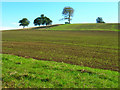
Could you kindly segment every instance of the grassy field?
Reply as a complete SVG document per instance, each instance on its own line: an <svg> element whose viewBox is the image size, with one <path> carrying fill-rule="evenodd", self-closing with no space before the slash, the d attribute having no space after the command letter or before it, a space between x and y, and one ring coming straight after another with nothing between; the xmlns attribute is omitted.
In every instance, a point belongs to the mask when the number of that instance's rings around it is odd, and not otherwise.
<svg viewBox="0 0 120 90"><path fill-rule="evenodd" d="M27 59L25 58L12 55L8 55L4 54L2 56L2 66L3 66L2 70L2 74L3 88L117 88L118 86L118 77L119 73L115 71L106 70L89 68L90 67L85 67L74 65L64 63L60 63L52 61L48 61L36 60L31 58ZM1 53L0 55L1 57Z"/></svg>
<svg viewBox="0 0 120 90"><path fill-rule="evenodd" d="M46 29L49 30L94 30L97 31L95 30L99 31L97 30L102 31L118 31L118 23L96 23L98 24L95 23L91 24L93 23L89 24L90 23L86 24L71 24L61 25L51 28Z"/></svg>
<svg viewBox="0 0 120 90"><path fill-rule="evenodd" d="M75 87L84 88L92 88L96 87L99 88L103 88L107 87L114 88L118 87L118 73L119 69L118 60L118 34L119 32L115 29L117 28L116 24L115 24L111 26L109 24L105 28L104 24L96 24L96 27L91 27L94 26L94 25L86 27L86 25L80 25L82 26L76 28L76 26L80 26L75 24L74 24L71 30L69 29L71 25L61 25L53 27L47 28L33 28L21 30L2 31L2 53L5 54L12 54L10 55L3 55L3 86L6 87L33 87L31 88L38 87L62 87L66 88L71 87L77 88ZM20 71L21 69L26 70L27 71ZM83 28L87 29L85 30L81 29ZM16 55L17 56L12 56L12 55ZM18 57L18 56L22 56L23 57ZM34 59L29 59L29 58L33 58ZM108 26L108 29L104 29L107 28ZM26 58L21 58L24 57ZM22 81L25 80L24 82Z"/></svg>
<svg viewBox="0 0 120 90"><path fill-rule="evenodd" d="M106 69L118 71L118 32L97 31L50 31L24 30L20 30L18 31L4 31L2 32L3 42L2 47L3 45L3 53L12 54L27 57L29 57L42 60L55 61L69 63L73 64L78 65L86 66L96 68Z"/></svg>
<svg viewBox="0 0 120 90"><path fill-rule="evenodd" d="M88 23L84 24L57 24L45 26L39 26L41 27L37 26L39 27L24 28L25 31L26 30L57 30L58 32L58 30L62 31L60 30L64 31L68 30L67 31L69 30L80 31L85 31L83 30L87 31L85 30L90 31L90 30L95 31L120 31L119 29L120 29L119 25L120 27L120 24L116 23ZM19 30L23 30L23 29L17 29Z"/></svg>

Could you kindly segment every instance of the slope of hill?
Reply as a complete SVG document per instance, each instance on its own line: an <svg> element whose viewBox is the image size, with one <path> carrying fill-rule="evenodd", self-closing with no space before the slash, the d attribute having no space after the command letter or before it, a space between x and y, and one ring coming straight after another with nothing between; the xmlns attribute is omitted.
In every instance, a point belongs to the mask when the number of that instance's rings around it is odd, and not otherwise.
<svg viewBox="0 0 120 90"><path fill-rule="evenodd" d="M69 24L61 25L47 29L48 30L99 30L112 31L118 31L118 23L92 23L94 24L90 23L92 24Z"/></svg>
<svg viewBox="0 0 120 90"><path fill-rule="evenodd" d="M15 30L94 30L98 31L96 30L107 31L119 31L119 24L117 23L87 23L85 24L57 24L45 26L32 27L28 28L20 29L12 29Z"/></svg>
<svg viewBox="0 0 120 90"><path fill-rule="evenodd" d="M55 27L60 25L64 25L62 24L55 24L53 25L43 26L31 27L27 27L26 29L26 27L23 29L24 28L18 29L11 29L5 30L7 29L3 30L5 29L0 30L1 31L16 30L30 30L38 29L39 31L39 29L42 30L49 28Z"/></svg>
<svg viewBox="0 0 120 90"><path fill-rule="evenodd" d="M29 59L12 55L3 54L2 57L2 87L5 88L118 88L118 79L119 73L115 71L108 70L96 69L87 67L77 66L79 65L74 65L63 63L51 61L46 61L38 60L30 58ZM1 53L0 56L1 58Z"/></svg>

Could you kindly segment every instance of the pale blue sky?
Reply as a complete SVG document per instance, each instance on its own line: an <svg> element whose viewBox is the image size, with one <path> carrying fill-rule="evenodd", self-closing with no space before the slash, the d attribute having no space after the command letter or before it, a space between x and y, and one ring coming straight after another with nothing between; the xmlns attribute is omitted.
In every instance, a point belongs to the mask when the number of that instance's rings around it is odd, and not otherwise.
<svg viewBox="0 0 120 90"><path fill-rule="evenodd" d="M98 17L102 17L105 22L108 23L117 23L118 21L118 2L2 2L2 27L14 28L18 28L19 27L18 23L20 19L25 18L29 18L27 19L31 22L30 23L29 27L33 27L34 25L33 23L34 19L38 17L42 14L43 14L48 17L53 21L53 24L61 24L65 22L66 21L59 21L59 19L63 18L62 13L62 11L65 6L69 6L73 8L75 11L74 10L74 15L72 19L71 23L96 23L96 18ZM28 1L26 0L25 0L23 1ZM6 0L2 0L4 1Z"/></svg>
<svg viewBox="0 0 120 90"><path fill-rule="evenodd" d="M118 2L120 0L0 0L3 2Z"/></svg>

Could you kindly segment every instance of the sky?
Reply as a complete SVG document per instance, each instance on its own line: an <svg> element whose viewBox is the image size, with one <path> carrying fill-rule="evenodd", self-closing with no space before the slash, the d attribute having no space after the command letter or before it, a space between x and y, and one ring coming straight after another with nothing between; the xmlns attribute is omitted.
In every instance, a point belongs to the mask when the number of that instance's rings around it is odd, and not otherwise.
<svg viewBox="0 0 120 90"><path fill-rule="evenodd" d="M95 0L91 0L92 2L78 2L75 0L71 0L68 2L54 2L56 0L52 0L53 2L46 2L49 0L44 0L44 2L42 2L43 0L39 2L33 2L30 0L27 2L29 0L24 0L25 2L15 2L15 0L11 0L11 2L8 2L8 0L3 0L1 4L2 10L1 8L2 17L1 15L2 21L2 25L0 27L2 27L2 29L12 29L23 28L21 27L20 27L18 22L23 18L27 18L30 22L29 26L27 27L34 27L33 20L38 17L42 14L43 14L51 19L54 22L51 24L63 24L65 23L64 19L63 21L58 21L65 16L62 15L63 8L67 6L69 6L73 8L74 10L74 12L71 23L96 23L96 18L98 17L102 17L105 22L108 23L118 23L118 1L114 2L111 0L111 2L95 2ZM91 1L90 0L86 0L89 1Z"/></svg>

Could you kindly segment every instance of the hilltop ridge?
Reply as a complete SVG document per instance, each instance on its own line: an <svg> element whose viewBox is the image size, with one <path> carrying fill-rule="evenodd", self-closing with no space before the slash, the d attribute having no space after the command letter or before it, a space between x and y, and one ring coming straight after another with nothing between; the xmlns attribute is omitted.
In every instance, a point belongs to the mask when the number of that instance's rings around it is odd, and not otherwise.
<svg viewBox="0 0 120 90"><path fill-rule="evenodd" d="M45 26L32 27L28 28L20 29L11 29L14 30L93 30L98 31L96 30L100 31L98 30L105 31L119 31L119 23L85 23L81 24L77 23L79 24L57 24Z"/></svg>

